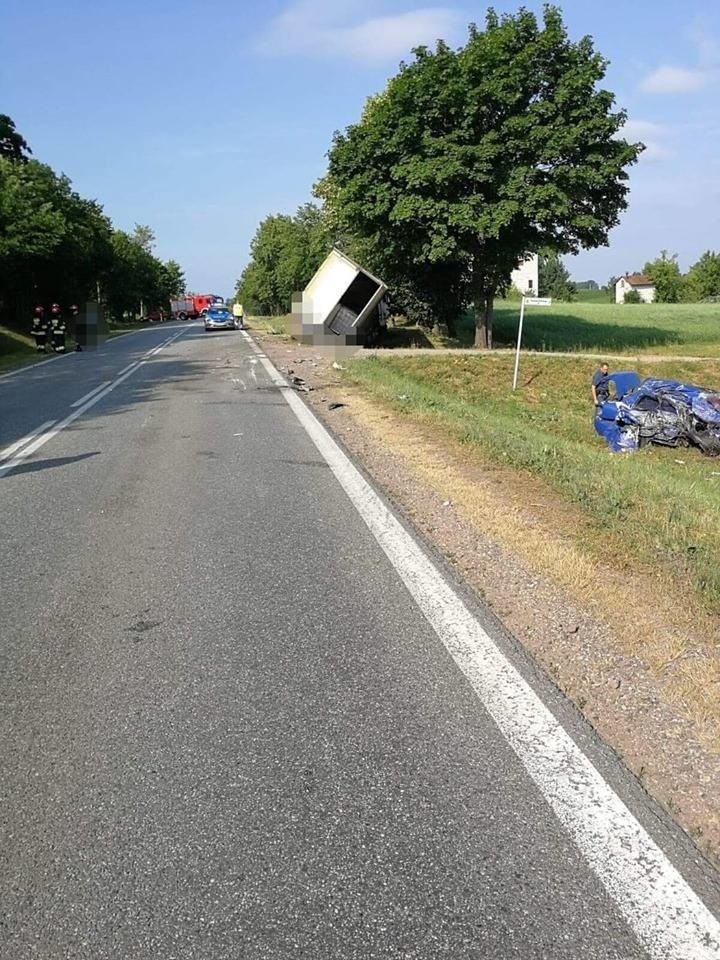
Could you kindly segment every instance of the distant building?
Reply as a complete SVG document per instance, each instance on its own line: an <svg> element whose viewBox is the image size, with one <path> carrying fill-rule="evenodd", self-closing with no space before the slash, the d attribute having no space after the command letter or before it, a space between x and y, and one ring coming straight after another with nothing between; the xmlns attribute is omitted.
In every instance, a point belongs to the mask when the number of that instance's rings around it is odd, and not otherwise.
<svg viewBox="0 0 720 960"><path fill-rule="evenodd" d="M625 294L633 290L637 291L642 301L650 303L655 301L655 287L652 281L646 275L639 273L631 273L619 278L615 285L615 303L624 303Z"/></svg>
<svg viewBox="0 0 720 960"><path fill-rule="evenodd" d="M521 262L517 268L511 273L511 282L522 294L532 296L538 296L538 269L539 259L537 254L533 254L527 259Z"/></svg>

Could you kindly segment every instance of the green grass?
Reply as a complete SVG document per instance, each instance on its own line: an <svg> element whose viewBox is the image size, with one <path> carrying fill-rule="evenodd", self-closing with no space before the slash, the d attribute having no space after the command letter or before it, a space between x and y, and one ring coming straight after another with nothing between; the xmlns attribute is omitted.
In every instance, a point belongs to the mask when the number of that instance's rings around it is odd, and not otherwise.
<svg viewBox="0 0 720 960"><path fill-rule="evenodd" d="M557 302L551 307L531 307L527 309L523 337L523 347L535 350L604 353L689 355L703 357L720 357L720 304L623 304L580 302L565 303ZM519 301L496 302L494 321L495 346L513 346L516 340L520 306ZM462 345L472 345L474 333L474 317L469 311L461 320L457 337Z"/></svg>
<svg viewBox="0 0 720 960"><path fill-rule="evenodd" d="M43 359L42 355L38 354L33 339L6 327L0 327L0 372L6 372L17 367Z"/></svg>
<svg viewBox="0 0 720 960"><path fill-rule="evenodd" d="M581 303L594 303L609 304L614 303L614 289L611 293L606 290L578 290L576 294L576 302Z"/></svg>
<svg viewBox="0 0 720 960"><path fill-rule="evenodd" d="M374 358L352 361L346 374L352 381L392 406L399 414L434 424L444 434L465 445L473 458L526 471L548 483L550 494L578 505L591 521L596 532L596 545L602 549L604 532L628 556L654 566L660 564L681 583L690 585L707 609L720 612L720 480L720 463L689 449L648 448L632 455L611 455L593 429L588 385L595 365L586 359L523 358L519 391L511 392L512 358L508 356L443 356ZM664 362L639 364L639 373L692 380L720 388L720 362Z"/></svg>

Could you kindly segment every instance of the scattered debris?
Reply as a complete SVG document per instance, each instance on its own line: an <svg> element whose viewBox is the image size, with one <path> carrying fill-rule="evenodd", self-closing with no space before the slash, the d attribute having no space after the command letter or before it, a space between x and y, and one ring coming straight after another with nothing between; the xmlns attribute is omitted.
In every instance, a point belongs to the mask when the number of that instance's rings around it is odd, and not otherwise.
<svg viewBox="0 0 720 960"><path fill-rule="evenodd" d="M676 459L674 461L676 464L685 465L685 461L684 460Z"/></svg>
<svg viewBox="0 0 720 960"><path fill-rule="evenodd" d="M410 400L409 395L403 394L397 396L397 399L403 401Z"/></svg>
<svg viewBox="0 0 720 960"><path fill-rule="evenodd" d="M341 402L333 402L328 405L328 410L333 410L346 406L346 404Z"/></svg>
<svg viewBox="0 0 720 960"><path fill-rule="evenodd" d="M333 369L340 370L344 370L347 369L336 361L333 361L332 366Z"/></svg>
<svg viewBox="0 0 720 960"><path fill-rule="evenodd" d="M574 622L570 622L562 625L562 630L564 634L568 635L572 635L578 633L579 629L579 624Z"/></svg>
<svg viewBox="0 0 720 960"><path fill-rule="evenodd" d="M451 506L451 502L450 500L446 500L442 502L442 507L447 507Z"/></svg>

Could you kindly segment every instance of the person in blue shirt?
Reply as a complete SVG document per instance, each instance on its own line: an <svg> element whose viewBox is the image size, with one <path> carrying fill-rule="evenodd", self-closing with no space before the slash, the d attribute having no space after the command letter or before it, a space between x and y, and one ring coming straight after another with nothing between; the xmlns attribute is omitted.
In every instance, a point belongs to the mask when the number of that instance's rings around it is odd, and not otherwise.
<svg viewBox="0 0 720 960"><path fill-rule="evenodd" d="M591 383L591 387L593 400L596 409L609 399L610 391L610 382L609 365L604 361L593 375Z"/></svg>

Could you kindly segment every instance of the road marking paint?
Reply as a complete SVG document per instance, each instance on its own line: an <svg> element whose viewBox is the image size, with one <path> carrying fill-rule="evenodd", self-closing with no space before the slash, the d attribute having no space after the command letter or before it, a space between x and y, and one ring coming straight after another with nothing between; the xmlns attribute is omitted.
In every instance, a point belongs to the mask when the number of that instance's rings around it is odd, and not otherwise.
<svg viewBox="0 0 720 960"><path fill-rule="evenodd" d="M134 361L129 364L120 371L116 374L119 376L132 369L139 365L141 361Z"/></svg>
<svg viewBox="0 0 720 960"><path fill-rule="evenodd" d="M510 663L436 567L265 355L260 359L273 384L283 388L281 392L405 584L417 604L572 839L590 865L653 960L718 960L720 956L720 924L534 691Z"/></svg>
<svg viewBox="0 0 720 960"><path fill-rule="evenodd" d="M71 408L75 408L82 405L88 399L112 382L113 381L105 381L105 382L96 387L81 398L77 400L71 404Z"/></svg>
<svg viewBox="0 0 720 960"><path fill-rule="evenodd" d="M0 452L0 461L5 460L27 443L34 439L37 435L53 426L56 421L48 421L32 431Z"/></svg>
<svg viewBox="0 0 720 960"><path fill-rule="evenodd" d="M17 374L34 370L49 363L57 360L62 357L72 355L72 350L71 352L58 354L45 360L35 363L30 363L1 375L0 376L0 381L11 377Z"/></svg>
<svg viewBox="0 0 720 960"><path fill-rule="evenodd" d="M28 445L23 447L12 459L0 464L0 478L20 465L31 455L72 423L123 382L148 360L149 356L140 361L122 374L118 375L114 381L109 381L107 386L97 392L63 420L58 423L52 422L50 427L43 425L46 429L42 432L43 428L38 428L37 435ZM184 331L180 331L176 336L172 337L152 353L157 353L159 349L181 336Z"/></svg>

